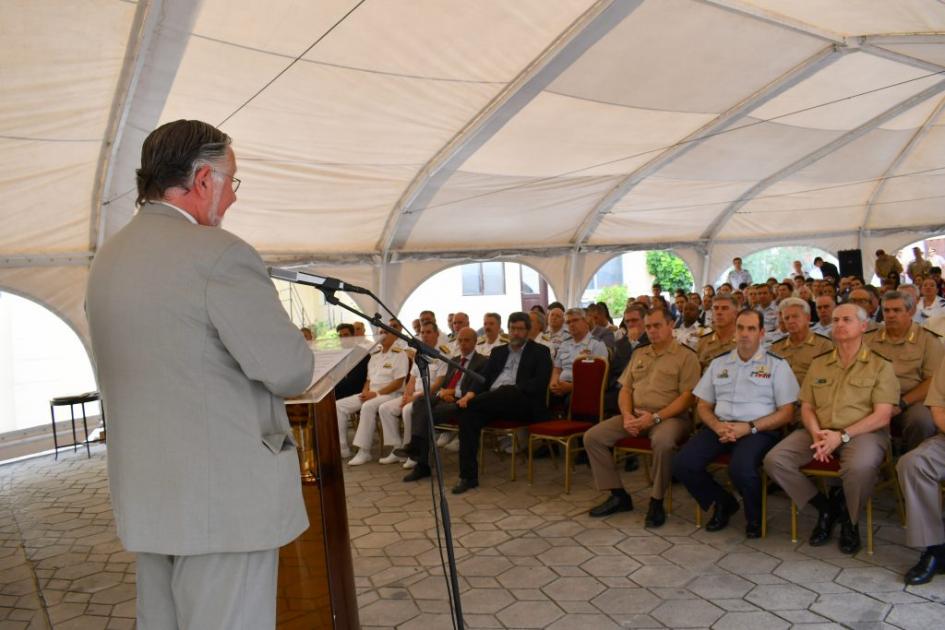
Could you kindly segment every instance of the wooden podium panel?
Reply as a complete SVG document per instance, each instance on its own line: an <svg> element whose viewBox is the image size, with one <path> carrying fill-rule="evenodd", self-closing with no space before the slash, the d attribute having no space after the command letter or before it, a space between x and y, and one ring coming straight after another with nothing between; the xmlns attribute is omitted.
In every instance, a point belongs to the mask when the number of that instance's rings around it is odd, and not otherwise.
<svg viewBox="0 0 945 630"><path fill-rule="evenodd" d="M281 630L308 630L317 628L360 629L354 579L334 396L330 393L317 403L305 402L287 404L287 412L299 447L303 481L302 490L311 526L299 538L280 549L277 600L277 627Z"/></svg>

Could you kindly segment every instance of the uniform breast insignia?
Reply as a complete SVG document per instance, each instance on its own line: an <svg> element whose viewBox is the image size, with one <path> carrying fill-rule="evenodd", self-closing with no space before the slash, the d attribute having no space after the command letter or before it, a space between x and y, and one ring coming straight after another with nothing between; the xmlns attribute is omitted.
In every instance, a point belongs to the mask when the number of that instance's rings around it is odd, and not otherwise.
<svg viewBox="0 0 945 630"><path fill-rule="evenodd" d="M750 377L754 378L767 379L771 379L771 373L769 369L765 365L761 365L750 373Z"/></svg>
<svg viewBox="0 0 945 630"><path fill-rule="evenodd" d="M392 368L393 367L392 363L388 362L383 364L383 368L388 369Z"/></svg>
<svg viewBox="0 0 945 630"><path fill-rule="evenodd" d="M729 378L729 373L727 368L725 368L718 374L717 378Z"/></svg>

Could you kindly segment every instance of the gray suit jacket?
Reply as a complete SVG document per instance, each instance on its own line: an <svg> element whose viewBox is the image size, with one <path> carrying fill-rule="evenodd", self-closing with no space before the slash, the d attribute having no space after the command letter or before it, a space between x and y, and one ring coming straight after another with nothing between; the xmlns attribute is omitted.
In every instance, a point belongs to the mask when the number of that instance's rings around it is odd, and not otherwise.
<svg viewBox="0 0 945 630"><path fill-rule="evenodd" d="M314 356L282 307L261 258L251 246L227 231L192 224L173 207L149 203L97 253L91 266L86 305L98 381L108 419L108 468L111 499L119 535L127 550L177 555L251 551L274 548L290 542L309 524L301 495L298 461L282 398L306 390L312 375Z"/></svg>

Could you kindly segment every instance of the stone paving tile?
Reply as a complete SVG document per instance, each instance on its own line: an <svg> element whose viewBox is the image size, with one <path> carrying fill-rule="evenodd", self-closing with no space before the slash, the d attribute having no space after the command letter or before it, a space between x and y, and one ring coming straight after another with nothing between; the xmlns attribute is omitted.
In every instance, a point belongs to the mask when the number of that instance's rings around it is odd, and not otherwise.
<svg viewBox="0 0 945 630"><path fill-rule="evenodd" d="M642 509L600 520L587 517L587 510L601 501L586 467L578 467L571 495L561 493L560 470L538 461L534 484L507 481L508 461L488 452L481 488L460 497L449 497L465 620L470 628L537 628L590 630L634 627L797 628L938 628L945 606L945 578L924 586L904 588L900 575L916 561L917 553L906 548L891 497L876 498L876 553L846 557L832 545L813 549L805 543L814 516L801 513L801 542L790 543L788 501L777 495L770 501L768 538L746 541L740 514L724 532L710 533L694 526L694 504L681 486L674 487L674 511L660 530L644 530ZM98 446L90 459L63 454L58 463L46 457L0 468L0 628L127 630L135 626L135 556L123 550L115 535L107 492L104 449ZM437 548L428 485L401 483L402 469L371 464L346 471L355 573L363 628L436 630L451 627L445 581ZM645 505L649 490L642 473L623 474L624 483L639 505ZM456 455L446 456L447 477L455 476Z"/></svg>

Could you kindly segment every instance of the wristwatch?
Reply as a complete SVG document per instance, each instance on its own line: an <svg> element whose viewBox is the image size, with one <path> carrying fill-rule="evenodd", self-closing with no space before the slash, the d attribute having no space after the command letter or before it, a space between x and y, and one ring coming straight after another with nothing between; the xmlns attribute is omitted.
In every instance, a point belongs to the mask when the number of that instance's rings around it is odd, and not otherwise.
<svg viewBox="0 0 945 630"><path fill-rule="evenodd" d="M750 434L754 435L758 433L758 429L754 422L749 420L748 424L750 428Z"/></svg>
<svg viewBox="0 0 945 630"><path fill-rule="evenodd" d="M851 437L846 430L842 430L840 435L841 443L843 444L847 444L851 441Z"/></svg>
<svg viewBox="0 0 945 630"><path fill-rule="evenodd" d="M652 417L654 425L659 425L662 421L662 419L659 413L654 413Z"/></svg>

